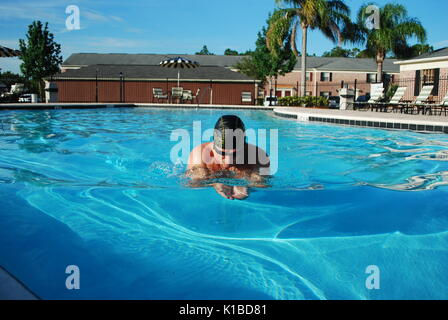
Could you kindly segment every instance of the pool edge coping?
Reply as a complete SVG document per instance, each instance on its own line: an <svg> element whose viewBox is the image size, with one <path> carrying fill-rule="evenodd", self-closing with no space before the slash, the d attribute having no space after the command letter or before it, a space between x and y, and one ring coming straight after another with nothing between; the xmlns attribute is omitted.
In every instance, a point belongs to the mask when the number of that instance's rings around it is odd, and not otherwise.
<svg viewBox="0 0 448 320"><path fill-rule="evenodd" d="M448 134L448 119L444 122L439 119L431 119L407 118L387 117L384 115L379 117L372 113L368 113L367 116L360 113L355 115L349 114L344 114L342 110L330 110L330 112L320 109L313 109L313 111L296 108L278 107L273 110L274 115L285 118L294 119L298 121L323 123L328 124L378 129L395 130L404 130L429 133L444 134ZM335 113L340 111L340 114Z"/></svg>
<svg viewBox="0 0 448 320"><path fill-rule="evenodd" d="M169 109L173 108L190 109L233 109L256 110L263 110L272 111L274 107L259 106L251 105L231 105L209 104L168 104L146 103L38 103L34 104L26 103L17 103L15 104L0 104L0 110L37 110L60 109L87 109L110 108L164 108Z"/></svg>

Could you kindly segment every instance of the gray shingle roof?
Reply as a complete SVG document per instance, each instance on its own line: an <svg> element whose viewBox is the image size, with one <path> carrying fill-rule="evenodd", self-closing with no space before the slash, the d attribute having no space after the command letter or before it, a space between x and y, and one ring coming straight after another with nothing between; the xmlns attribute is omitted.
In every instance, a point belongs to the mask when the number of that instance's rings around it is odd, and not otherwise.
<svg viewBox="0 0 448 320"><path fill-rule="evenodd" d="M190 55L168 54L164 55L160 54L107 54L85 53L77 53L71 55L68 59L63 62L62 66L84 66L102 64L112 65L116 64L123 65L159 65L160 62L169 58L174 58L180 56L187 59L198 62L202 66L210 66L231 67L241 60L242 56L209 55Z"/></svg>
<svg viewBox="0 0 448 320"><path fill-rule="evenodd" d="M172 79L177 79L178 73L178 69L166 68L158 66L142 65L90 65L92 66L83 67L79 69L68 70L62 73L57 74L53 77L68 78L87 79L94 79L96 76L96 71L98 68L98 78L113 78L118 79L121 71L123 77L130 79L155 79L166 80L167 78ZM240 73L232 71L223 67L212 67L203 66L193 69L180 69L180 78L186 80L210 80L233 81L254 81L254 79Z"/></svg>
<svg viewBox="0 0 448 320"><path fill-rule="evenodd" d="M163 60L180 56L199 63L202 66L208 66L231 67L235 66L244 56L206 55L189 55L169 54L165 55L159 54L108 54L86 53L77 53L71 55L68 59L63 62L62 66L84 66L104 64L105 65L141 65L156 66ZM307 57L307 68L328 71L348 71L377 72L377 66L374 59L343 58L323 57ZM399 73L399 66L393 63L398 60L386 59L384 66L385 72L395 73ZM299 59L294 69L301 70L301 60Z"/></svg>
<svg viewBox="0 0 448 320"><path fill-rule="evenodd" d="M426 53L415 58L409 59L412 60L425 59L429 58L448 57L448 47L444 47L446 48L442 48L429 53Z"/></svg>
<svg viewBox="0 0 448 320"><path fill-rule="evenodd" d="M348 71L371 72L377 72L377 65L375 59L347 58L339 58L317 57L309 57L307 60L307 68L315 68L319 70L326 71ZM383 70L390 73L399 73L400 71L399 67L393 63L398 60L390 59L386 59L384 63ZM301 60L296 65L296 69L301 69Z"/></svg>

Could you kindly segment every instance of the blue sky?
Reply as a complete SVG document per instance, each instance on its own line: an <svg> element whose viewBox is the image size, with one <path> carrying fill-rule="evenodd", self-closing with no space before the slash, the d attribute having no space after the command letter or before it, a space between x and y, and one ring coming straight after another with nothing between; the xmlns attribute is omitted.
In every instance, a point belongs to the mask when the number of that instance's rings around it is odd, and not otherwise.
<svg viewBox="0 0 448 320"><path fill-rule="evenodd" d="M264 25L269 12L273 11L276 5L274 0L228 0L224 1L204 0L173 0L169 1L139 0L126 1L120 0L0 0L0 45L18 48L18 39L25 38L27 27L33 20L48 21L57 42L61 44L64 59L73 53L82 52L121 53L168 53L191 54L200 50L205 43L211 52L221 55L227 47L240 51L254 48L257 33ZM428 31L428 43L438 48L448 46L448 35L445 30L448 0L395 0L394 3L402 3L406 5L410 16L418 18ZM65 10L68 5L77 5L81 12L81 30L68 31L65 27L66 14ZM316 32L311 32L309 40L309 52L319 54L331 49L335 45ZM20 61L15 58L2 59L0 61L0 68L4 71L18 72ZM354 0L345 0L351 8L353 17L364 1ZM382 5L392 1L378 0L377 4Z"/></svg>

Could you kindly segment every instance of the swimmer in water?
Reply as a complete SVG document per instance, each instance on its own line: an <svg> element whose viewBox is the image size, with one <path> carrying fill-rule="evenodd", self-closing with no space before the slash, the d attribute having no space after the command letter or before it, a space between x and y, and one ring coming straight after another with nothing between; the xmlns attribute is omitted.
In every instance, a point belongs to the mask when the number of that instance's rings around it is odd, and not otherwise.
<svg viewBox="0 0 448 320"><path fill-rule="evenodd" d="M244 179L250 182L250 186L262 188L268 187L265 183L265 176L269 176L270 159L264 150L256 146L246 142L245 129L243 121L238 117L234 115L225 115L218 119L215 126L214 133L213 142L204 143L194 148L190 153L186 175L191 179L191 186L200 186L200 183L215 178L227 178ZM234 200L234 199L243 200L249 196L248 188L241 186L231 186L220 183L213 183L212 185L218 194L227 199Z"/></svg>

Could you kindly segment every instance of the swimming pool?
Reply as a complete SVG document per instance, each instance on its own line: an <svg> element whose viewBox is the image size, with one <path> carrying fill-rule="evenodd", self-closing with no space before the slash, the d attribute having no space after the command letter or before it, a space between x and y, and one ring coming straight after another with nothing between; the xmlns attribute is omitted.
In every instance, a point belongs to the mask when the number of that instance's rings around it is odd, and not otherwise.
<svg viewBox="0 0 448 320"><path fill-rule="evenodd" d="M27 111L6 111L1 113L0 162L0 264L21 280L43 299L376 299L448 299L448 275L446 271L448 263L448 135L443 135L303 123L274 117L267 111L197 110L138 108L114 109ZM230 201L219 196L210 188L192 189L187 187L183 175L186 166L180 161L171 163L170 152L175 142L170 141L171 131L180 128L192 131L193 121L201 121L203 129L212 127L219 116L230 113L240 116L248 128L278 129L278 171L270 181L271 188L253 190L246 201ZM66 290L66 271L68 265L77 265L80 271L80 290ZM366 268L373 265L380 269L380 290L366 288Z"/></svg>

